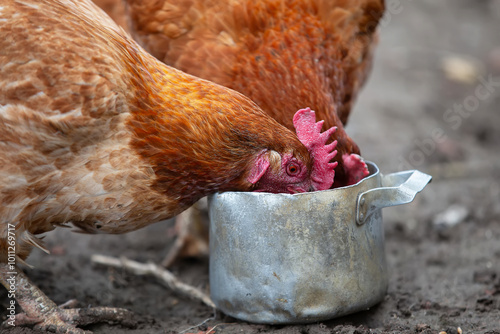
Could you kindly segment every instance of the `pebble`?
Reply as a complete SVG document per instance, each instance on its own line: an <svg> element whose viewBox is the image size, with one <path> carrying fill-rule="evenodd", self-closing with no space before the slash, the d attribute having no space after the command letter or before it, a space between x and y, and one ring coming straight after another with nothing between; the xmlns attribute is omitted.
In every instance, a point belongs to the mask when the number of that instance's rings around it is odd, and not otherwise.
<svg viewBox="0 0 500 334"><path fill-rule="evenodd" d="M443 212L436 215L433 220L434 227L451 227L461 223L466 219L469 214L469 210L465 207L460 205L454 204L449 207Z"/></svg>

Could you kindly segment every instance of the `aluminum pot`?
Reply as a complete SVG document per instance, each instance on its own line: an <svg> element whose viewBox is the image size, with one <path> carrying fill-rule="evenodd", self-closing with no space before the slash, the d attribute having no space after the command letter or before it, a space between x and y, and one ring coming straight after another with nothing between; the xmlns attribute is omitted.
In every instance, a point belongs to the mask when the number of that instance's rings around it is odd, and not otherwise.
<svg viewBox="0 0 500 334"><path fill-rule="evenodd" d="M416 171L400 172L382 176L375 164L367 162L371 174L355 185L324 191L291 195L250 192L228 192L216 194L209 198L210 232L210 283L211 297L216 306L226 314L249 322L275 324L304 323L325 320L367 309L384 299L388 285L388 277L385 254L381 208L408 203L422 190L431 179L429 175Z"/></svg>

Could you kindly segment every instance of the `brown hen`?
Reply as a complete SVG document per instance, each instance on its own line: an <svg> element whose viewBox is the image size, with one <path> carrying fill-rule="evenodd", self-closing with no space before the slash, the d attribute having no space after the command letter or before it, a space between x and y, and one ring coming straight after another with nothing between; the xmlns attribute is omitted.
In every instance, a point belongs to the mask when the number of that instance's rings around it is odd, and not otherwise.
<svg viewBox="0 0 500 334"><path fill-rule="evenodd" d="M109 320L117 315L123 319L127 313L104 308L76 310L60 309L29 281L16 265L25 261L33 246L45 249L37 235L71 223L85 232L124 233L179 214L200 198L218 191L249 191L294 192L328 189L333 181L331 158L333 147L322 145L322 157L312 158L311 142L323 142L329 132L302 139L269 117L250 100L237 92L168 67L147 53L97 7L88 0L6 0L0 7L0 150L0 280L7 289L15 288L15 298L27 314L17 317L18 324L27 323L62 332L81 332L74 326L98 320ZM296 115L296 129L301 133L314 125L314 114L305 109Z"/></svg>
<svg viewBox="0 0 500 334"><path fill-rule="evenodd" d="M156 57L168 64L189 73L237 90L250 98L281 124L293 130L292 115L300 108L309 107L317 112L318 118L324 120L327 127L337 126L338 130L331 138L338 140L337 166L334 187L349 185L357 182L368 173L366 166L359 157L359 148L344 130L353 103L370 70L376 38L376 28L384 9L384 0L266 0L262 1L246 0L126 0L128 7L127 13L132 34L137 41Z"/></svg>
<svg viewBox="0 0 500 334"><path fill-rule="evenodd" d="M245 0L124 0L128 5L126 12L129 28L136 40L155 56L166 63L187 72L234 89L249 97L280 123L293 130L292 116L299 108L308 107L316 111L319 119L325 120L327 127L338 126L331 140L338 140L334 187L339 187L354 184L368 174L366 165L359 156L359 148L344 130L353 103L369 72L377 39L376 28L384 10L384 0L265 0L261 1ZM206 235L199 235L196 223L191 231L177 223L181 238L198 241L184 244L177 239L177 247L167 255L164 265L170 265L180 249L185 248L180 254L196 254L195 249L207 251ZM124 5L116 0L95 0L100 1L117 1L116 9ZM190 222L190 217L181 217L179 222ZM122 17L114 15L117 20L123 21Z"/></svg>

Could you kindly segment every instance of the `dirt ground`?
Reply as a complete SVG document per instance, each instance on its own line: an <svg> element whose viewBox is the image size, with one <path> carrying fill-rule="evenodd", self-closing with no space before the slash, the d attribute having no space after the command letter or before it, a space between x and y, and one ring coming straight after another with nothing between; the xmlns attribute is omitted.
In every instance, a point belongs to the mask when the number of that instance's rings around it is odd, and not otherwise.
<svg viewBox="0 0 500 334"><path fill-rule="evenodd" d="M120 270L92 265L89 258L93 254L124 256L139 261L160 262L172 242L166 231L172 222L159 223L137 232L118 236L88 236L61 229L47 235L46 240L51 256L35 250L28 262L35 267L26 271L30 278L58 304L76 297L82 307L102 305L128 308L135 313L132 329L115 324L102 324L86 328L96 333L205 333L208 327L218 325L212 333L358 333L459 333L500 333L500 32L500 0L407 0L388 1L388 12L381 26L381 39L372 76L360 97L350 120L348 130L360 146L365 158L378 164L383 173L416 168L432 175L434 181L409 205L383 209L390 280L386 299L370 310L341 318L308 325L276 326L248 324L218 313L206 326L185 330L214 315L213 309L176 295L152 278L135 276ZM207 259L183 261L173 266L172 271L184 281L205 290L209 288ZM0 317L5 318L8 301L6 291L0 291ZM2 333L35 333L29 329L13 328Z"/></svg>

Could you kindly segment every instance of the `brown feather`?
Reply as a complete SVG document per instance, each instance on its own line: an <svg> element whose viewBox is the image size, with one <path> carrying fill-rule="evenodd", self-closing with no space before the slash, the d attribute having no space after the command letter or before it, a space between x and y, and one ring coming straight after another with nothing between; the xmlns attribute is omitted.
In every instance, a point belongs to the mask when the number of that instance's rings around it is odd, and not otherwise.
<svg viewBox="0 0 500 334"><path fill-rule="evenodd" d="M310 168L309 154L296 135L266 115L252 102L237 92L191 76L166 66L148 54L106 15L88 0L9 0L3 2L0 12L0 96L0 261L5 261L7 252L6 237L9 224L14 224L17 238L17 256L22 260L27 257L32 246L44 247L34 236L70 223L86 232L124 233L176 215L202 197L219 190L251 190L254 186L246 178L255 159L263 150L299 155Z"/></svg>
<svg viewBox="0 0 500 334"><path fill-rule="evenodd" d="M370 70L377 37L375 30L384 10L384 0L267 0L263 1L245 0L163 0L155 1L127 0L132 35L153 55L166 63L189 73L215 82L234 89L249 97L280 123L293 130L292 117L298 109L309 107L316 111L318 119L325 120L325 129L334 126L339 127L332 139L337 139L339 153L336 158L340 163L336 170L335 185L345 185L347 177L341 163L344 154L359 153L358 147L348 136L342 127L346 124L353 104Z"/></svg>

